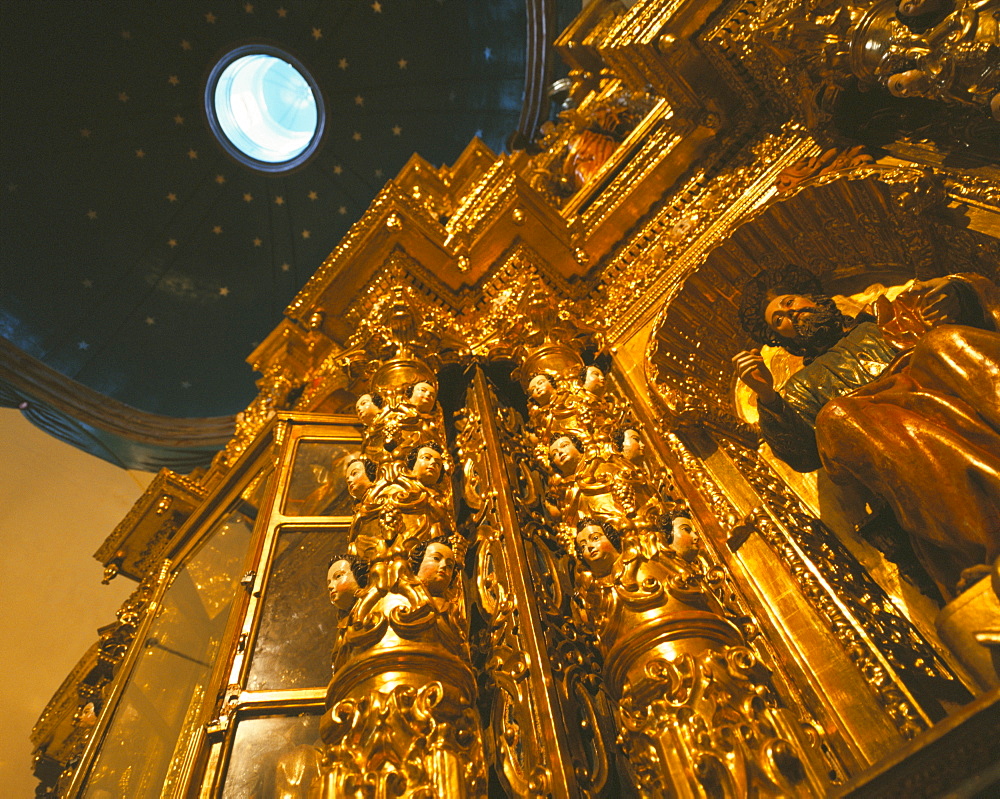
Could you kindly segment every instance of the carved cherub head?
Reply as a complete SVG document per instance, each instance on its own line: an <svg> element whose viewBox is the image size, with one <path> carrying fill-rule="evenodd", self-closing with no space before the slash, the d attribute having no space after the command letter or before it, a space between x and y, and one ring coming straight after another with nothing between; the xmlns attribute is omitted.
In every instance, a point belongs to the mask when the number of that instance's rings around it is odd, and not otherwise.
<svg viewBox="0 0 1000 799"><path fill-rule="evenodd" d="M378 392L363 393L356 402L356 412L360 420L366 425L370 424L384 406L384 400Z"/></svg>
<svg viewBox="0 0 1000 799"><path fill-rule="evenodd" d="M692 560L697 551L699 535L697 529L689 511L685 509L674 512L670 517L670 530L672 534L671 548L686 560Z"/></svg>
<svg viewBox="0 0 1000 799"><path fill-rule="evenodd" d="M549 458L554 468L563 476L569 476L575 473L583 457L584 447L581 439L574 434L564 433L555 438L549 446Z"/></svg>
<svg viewBox="0 0 1000 799"><path fill-rule="evenodd" d="M583 389L595 396L600 396L604 394L605 390L605 374L600 368L594 365L586 365L581 369L578 379Z"/></svg>
<svg viewBox="0 0 1000 799"><path fill-rule="evenodd" d="M891 95L902 98L926 96L931 87L931 77L920 68L914 67L890 75L886 81L886 85Z"/></svg>
<svg viewBox="0 0 1000 799"><path fill-rule="evenodd" d="M410 554L410 562L414 575L427 589L432 596L443 597L454 582L457 571L457 563L454 551L446 537L438 537L415 546Z"/></svg>
<svg viewBox="0 0 1000 799"><path fill-rule="evenodd" d="M348 461L345 470L345 477L348 493L355 501L360 501L370 488L377 475L377 467L375 463L363 458L356 457Z"/></svg>
<svg viewBox="0 0 1000 799"><path fill-rule="evenodd" d="M612 443L615 450L622 454L625 459L634 464L640 463L644 452L644 444L638 430L635 426L626 424L617 428L612 438Z"/></svg>
<svg viewBox="0 0 1000 799"><path fill-rule="evenodd" d="M581 562L583 567L599 578L610 574L621 551L621 535L609 522L587 517L578 522L575 540L577 556Z"/></svg>
<svg viewBox="0 0 1000 799"><path fill-rule="evenodd" d="M539 407L544 407L550 403L554 395L557 388L557 382L555 377L546 373L540 373L533 376L529 382L527 392L529 400Z"/></svg>
<svg viewBox="0 0 1000 799"><path fill-rule="evenodd" d="M368 563L364 559L348 554L338 554L331 559L327 573L327 584L331 602L341 611L346 612L352 608L356 599L356 592L367 585L368 579Z"/></svg>
<svg viewBox="0 0 1000 799"><path fill-rule="evenodd" d="M419 482L428 487L435 485L440 482L444 472L444 465L441 446L435 442L429 442L413 449L407 458L406 465L411 476Z"/></svg>
<svg viewBox="0 0 1000 799"><path fill-rule="evenodd" d="M437 397L437 388L432 383L425 381L418 381L409 386L407 393L407 398L410 404L419 412L425 414L429 413L433 410Z"/></svg>

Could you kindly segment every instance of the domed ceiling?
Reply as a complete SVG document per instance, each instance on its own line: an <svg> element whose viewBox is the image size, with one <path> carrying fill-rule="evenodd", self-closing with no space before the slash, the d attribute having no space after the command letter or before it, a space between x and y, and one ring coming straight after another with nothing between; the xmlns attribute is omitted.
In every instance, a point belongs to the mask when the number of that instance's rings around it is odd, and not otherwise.
<svg viewBox="0 0 1000 799"><path fill-rule="evenodd" d="M531 14L548 13L547 42L571 19L580 2L555 4L518 0L303 0L127 2L35 2L3 4L2 291L0 295L0 335L61 374L142 411L176 417L228 416L244 408L256 391L246 356L280 320L283 309L385 183L415 151L434 163L452 162L474 135L499 152L507 136L521 126ZM326 109L326 131L314 158L291 172L274 174L256 171L227 154L208 126L205 109L206 79L221 57L246 43L276 46L298 59L319 85Z"/></svg>

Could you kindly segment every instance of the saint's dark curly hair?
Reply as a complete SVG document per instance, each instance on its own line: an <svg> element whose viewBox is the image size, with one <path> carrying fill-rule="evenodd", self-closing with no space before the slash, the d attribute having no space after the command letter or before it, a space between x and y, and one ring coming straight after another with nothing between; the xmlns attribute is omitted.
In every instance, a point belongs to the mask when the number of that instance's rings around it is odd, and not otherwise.
<svg viewBox="0 0 1000 799"><path fill-rule="evenodd" d="M620 532L609 522L605 520L600 520L593 517L584 517L577 522L577 534L589 526L598 526L602 528L606 536L616 551L622 552L622 537ZM586 560L584 560L581 552L577 549L576 554L577 559L587 568Z"/></svg>
<svg viewBox="0 0 1000 799"><path fill-rule="evenodd" d="M774 346L786 344L781 337L767 325L764 316L764 311L770 299L783 294L793 294L805 296L824 296L822 286L818 278L806 269L793 264L782 267L767 269L744 283L741 292L739 311L739 322L741 327L757 345L768 344Z"/></svg>
<svg viewBox="0 0 1000 799"><path fill-rule="evenodd" d="M369 573L369 562L359 556L346 553L338 553L333 556L328 563L327 570L335 563L339 561L347 561L352 572L360 588L364 588L367 586Z"/></svg>

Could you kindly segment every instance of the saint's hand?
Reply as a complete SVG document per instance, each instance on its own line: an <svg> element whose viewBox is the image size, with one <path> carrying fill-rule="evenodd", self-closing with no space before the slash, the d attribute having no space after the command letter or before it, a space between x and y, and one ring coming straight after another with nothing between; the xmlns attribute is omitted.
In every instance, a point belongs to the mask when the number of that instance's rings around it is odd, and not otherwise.
<svg viewBox="0 0 1000 799"><path fill-rule="evenodd" d="M765 364L759 350L755 349L738 353L732 360L735 366L738 378L743 382L757 395L759 401L765 405L773 404L778 396L774 390L774 379L772 374Z"/></svg>
<svg viewBox="0 0 1000 799"><path fill-rule="evenodd" d="M917 299L914 306L926 324L933 325L959 322L961 315L961 307L960 296L953 281L945 277L941 277L923 281L917 281L904 293L916 295Z"/></svg>

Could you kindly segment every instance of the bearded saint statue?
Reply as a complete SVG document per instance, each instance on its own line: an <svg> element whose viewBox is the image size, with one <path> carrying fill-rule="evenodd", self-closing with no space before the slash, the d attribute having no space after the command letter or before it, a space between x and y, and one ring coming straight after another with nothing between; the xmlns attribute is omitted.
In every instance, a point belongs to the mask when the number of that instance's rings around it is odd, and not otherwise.
<svg viewBox="0 0 1000 799"><path fill-rule="evenodd" d="M801 473L825 467L833 482L866 489L886 503L913 541L914 552L947 599L974 582L1000 554L1000 333L1000 290L980 275L955 275L916 283L892 302L880 297L871 314L845 315L812 274L797 266L765 271L744 285L739 322L757 345L772 344L804 358L805 365L778 390L758 348L742 352L733 358L738 377L756 394L762 436L777 456Z"/></svg>

